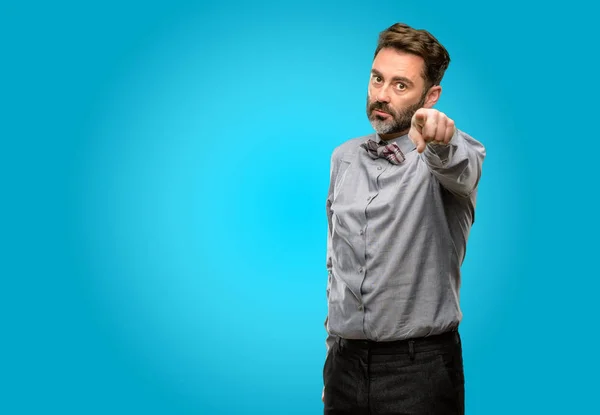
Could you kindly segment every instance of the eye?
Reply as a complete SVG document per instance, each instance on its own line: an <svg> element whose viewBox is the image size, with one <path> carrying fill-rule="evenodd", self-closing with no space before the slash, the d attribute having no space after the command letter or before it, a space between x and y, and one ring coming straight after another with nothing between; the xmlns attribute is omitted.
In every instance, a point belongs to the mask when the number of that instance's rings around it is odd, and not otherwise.
<svg viewBox="0 0 600 415"><path fill-rule="evenodd" d="M397 89L400 91L404 91L406 89L406 85L403 83L400 82L396 84Z"/></svg>
<svg viewBox="0 0 600 415"><path fill-rule="evenodd" d="M374 75L372 75L372 77L373 83L378 84L383 82L383 80L380 76Z"/></svg>

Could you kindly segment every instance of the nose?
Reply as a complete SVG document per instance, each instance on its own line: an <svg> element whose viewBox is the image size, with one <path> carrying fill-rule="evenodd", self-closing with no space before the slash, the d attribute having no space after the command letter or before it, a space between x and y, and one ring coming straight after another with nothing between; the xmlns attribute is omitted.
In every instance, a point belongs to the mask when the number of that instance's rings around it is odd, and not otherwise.
<svg viewBox="0 0 600 415"><path fill-rule="evenodd" d="M388 91L388 87L383 86L382 87L378 89L375 95L375 99L379 102L388 103L390 102L390 95Z"/></svg>

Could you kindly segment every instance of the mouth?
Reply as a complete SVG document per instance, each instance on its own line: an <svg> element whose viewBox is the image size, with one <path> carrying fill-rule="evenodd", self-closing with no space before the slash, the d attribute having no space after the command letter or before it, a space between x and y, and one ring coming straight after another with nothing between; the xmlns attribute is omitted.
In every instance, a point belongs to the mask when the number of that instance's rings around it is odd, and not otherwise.
<svg viewBox="0 0 600 415"><path fill-rule="evenodd" d="M377 110L377 109L372 111L373 113L373 114L384 117L389 117L391 114L388 113L380 110Z"/></svg>

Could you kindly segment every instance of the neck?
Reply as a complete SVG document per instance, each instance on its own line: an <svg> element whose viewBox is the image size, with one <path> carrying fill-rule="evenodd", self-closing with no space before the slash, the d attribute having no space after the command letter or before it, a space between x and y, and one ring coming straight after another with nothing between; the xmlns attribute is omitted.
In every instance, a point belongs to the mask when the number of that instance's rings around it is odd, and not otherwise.
<svg viewBox="0 0 600 415"><path fill-rule="evenodd" d="M379 134L379 137L383 140L387 141L395 139L399 137L408 133L410 129L407 129L397 133L383 134Z"/></svg>

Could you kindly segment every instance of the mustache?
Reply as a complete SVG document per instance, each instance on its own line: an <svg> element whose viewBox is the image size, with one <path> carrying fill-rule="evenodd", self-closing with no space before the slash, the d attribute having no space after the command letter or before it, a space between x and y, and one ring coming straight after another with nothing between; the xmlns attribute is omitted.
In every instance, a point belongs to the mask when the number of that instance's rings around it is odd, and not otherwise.
<svg viewBox="0 0 600 415"><path fill-rule="evenodd" d="M386 104L381 102L375 101L369 105L369 112L376 110L382 111L395 116L395 112Z"/></svg>

